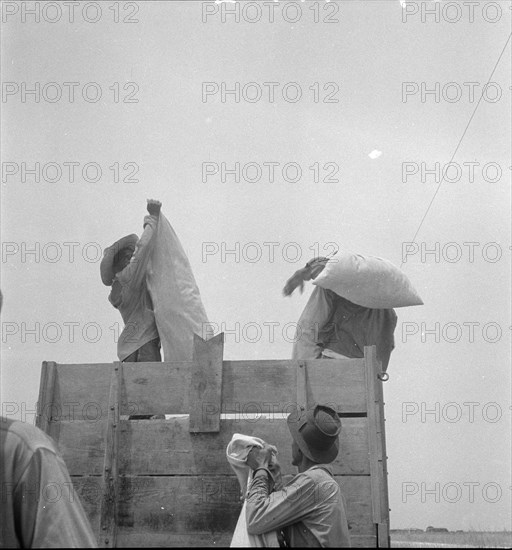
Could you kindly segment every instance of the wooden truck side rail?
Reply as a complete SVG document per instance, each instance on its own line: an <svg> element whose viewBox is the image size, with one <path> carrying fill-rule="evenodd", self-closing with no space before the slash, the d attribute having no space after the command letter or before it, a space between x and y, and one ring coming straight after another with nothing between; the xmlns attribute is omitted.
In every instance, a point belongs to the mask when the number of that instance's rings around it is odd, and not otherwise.
<svg viewBox="0 0 512 550"><path fill-rule="evenodd" d="M361 359L223 361L223 338L221 334L206 342L196 336L194 360L190 362L162 363L123 363L66 365L49 362L43 363L36 424L56 440L72 477L74 487L82 502L102 547L151 546L228 546L241 509L240 490L236 477L226 459L226 447L234 433L255 435L277 446L284 476L297 473L291 465L291 439L285 417L297 407L310 407L317 402L328 404L337 410L342 422L339 457L332 464L335 477L345 496L352 546L389 547L389 520L382 384L374 347L365 348L365 357ZM160 419L130 420L129 415L157 415Z"/></svg>

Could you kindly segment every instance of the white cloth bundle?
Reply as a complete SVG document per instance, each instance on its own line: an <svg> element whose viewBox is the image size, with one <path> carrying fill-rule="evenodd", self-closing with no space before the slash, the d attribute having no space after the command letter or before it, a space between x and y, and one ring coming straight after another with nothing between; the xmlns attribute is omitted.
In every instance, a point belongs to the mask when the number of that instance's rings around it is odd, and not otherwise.
<svg viewBox="0 0 512 550"><path fill-rule="evenodd" d="M279 543L277 537L277 533L273 531L260 535L251 535L247 532L246 515L246 496L252 480L252 471L246 462L249 453L253 447L264 448L265 442L261 439L256 437L235 433L227 447L226 452L227 460L234 471L240 484L242 497L244 502L233 536L230 547L279 547ZM278 450L274 447L276 455Z"/></svg>
<svg viewBox="0 0 512 550"><path fill-rule="evenodd" d="M147 281L148 289L152 299L156 323L162 346L165 361L191 361L193 356L193 336L195 332L202 337L208 320L194 276L187 256L175 232L166 217L161 212L156 230L154 247L147 273Z"/></svg>

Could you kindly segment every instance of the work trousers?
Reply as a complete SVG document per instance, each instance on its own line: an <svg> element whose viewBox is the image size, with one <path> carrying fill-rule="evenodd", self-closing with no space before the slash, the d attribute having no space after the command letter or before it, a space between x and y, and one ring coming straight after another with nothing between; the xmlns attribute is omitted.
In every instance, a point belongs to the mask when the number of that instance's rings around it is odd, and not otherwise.
<svg viewBox="0 0 512 550"><path fill-rule="evenodd" d="M122 361L124 362L161 362L160 343L160 339L156 338L148 342L142 346Z"/></svg>
<svg viewBox="0 0 512 550"><path fill-rule="evenodd" d="M123 362L161 362L160 343L160 339L156 338L148 342L127 357ZM128 420L136 420L159 419L165 418L165 415L130 415Z"/></svg>

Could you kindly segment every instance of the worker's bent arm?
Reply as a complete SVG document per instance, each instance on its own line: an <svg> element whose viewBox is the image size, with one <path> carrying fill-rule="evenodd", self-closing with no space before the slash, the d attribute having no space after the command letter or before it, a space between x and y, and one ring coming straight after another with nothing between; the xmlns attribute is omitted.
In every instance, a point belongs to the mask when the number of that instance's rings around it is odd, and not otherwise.
<svg viewBox="0 0 512 550"><path fill-rule="evenodd" d="M136 245L135 251L129 263L117 276L123 286L129 286L131 291L136 291L145 279L146 270L151 252L152 239L156 231L158 220L155 216L146 216L144 219L144 231Z"/></svg>
<svg viewBox="0 0 512 550"><path fill-rule="evenodd" d="M323 348L319 343L319 333L331 320L333 311L332 300L327 291L326 292L323 288L316 286L298 322L296 340L293 347L292 359L306 359L321 358Z"/></svg>
<svg viewBox="0 0 512 550"><path fill-rule="evenodd" d="M370 346L375 345L377 358L381 362L383 371L386 371L389 363L391 353L395 347L394 342L394 332L397 322L397 315L393 309L366 309L367 313L365 317L365 332L355 331L351 334L362 352L365 346Z"/></svg>
<svg viewBox="0 0 512 550"><path fill-rule="evenodd" d="M382 330L379 334L378 342L376 342L377 350L377 357L381 361L384 372L386 371L389 363L391 353L395 347L394 338L394 333L397 323L397 315L393 309L388 309L380 311L383 318L382 325Z"/></svg>
<svg viewBox="0 0 512 550"><path fill-rule="evenodd" d="M246 512L247 532L252 535L257 535L281 528L299 521L318 505L318 492L314 481L308 476L298 476L295 481L281 490L271 493L273 482L269 474L264 470L256 470L247 499Z"/></svg>

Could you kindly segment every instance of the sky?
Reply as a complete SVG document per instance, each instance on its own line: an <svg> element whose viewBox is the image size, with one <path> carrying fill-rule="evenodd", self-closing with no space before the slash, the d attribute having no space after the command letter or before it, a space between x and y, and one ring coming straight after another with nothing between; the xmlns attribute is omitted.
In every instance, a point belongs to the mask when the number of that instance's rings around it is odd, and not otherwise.
<svg viewBox="0 0 512 550"><path fill-rule="evenodd" d="M394 350L384 386L391 517L391 528L442 526L452 529L511 530L510 220L511 2L400 2L396 0L308 2L74 2L66 7L50 2L2 2L1 60L2 84L1 287L5 299L2 311L1 397L3 414L33 423L42 362L95 363L116 361L116 335L122 327L120 314L107 302L109 290L98 277L102 250L126 233L141 233L147 198L158 199L188 254L209 320L226 333L224 359L290 359L294 327L313 287L286 299L280 292L286 280L310 258L342 249L386 258L403 269L424 301L424 306L399 308Z"/></svg>

